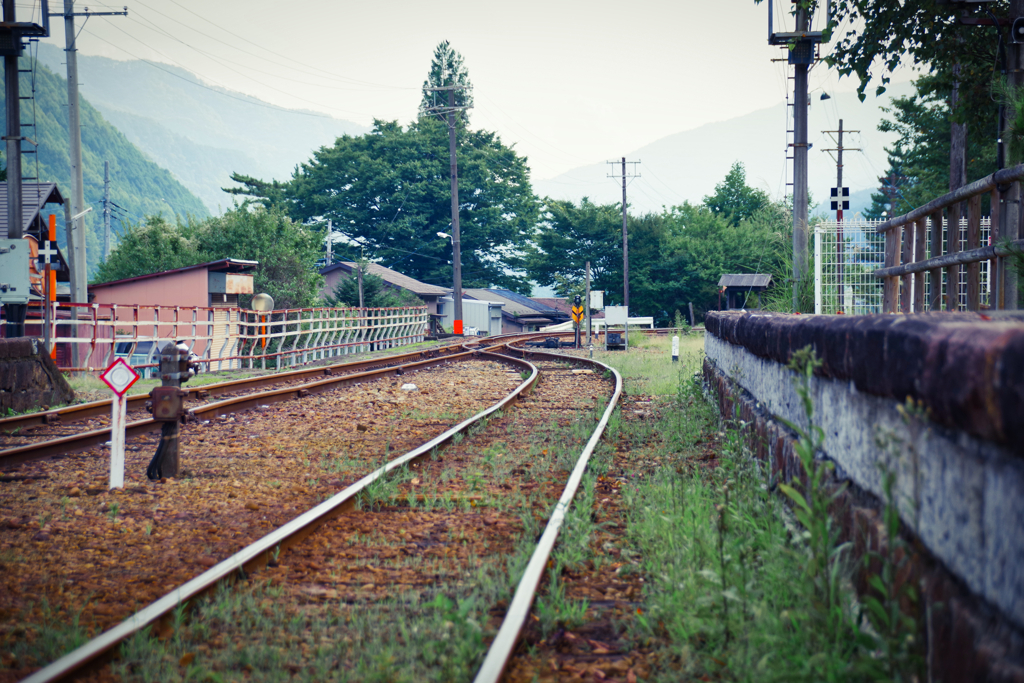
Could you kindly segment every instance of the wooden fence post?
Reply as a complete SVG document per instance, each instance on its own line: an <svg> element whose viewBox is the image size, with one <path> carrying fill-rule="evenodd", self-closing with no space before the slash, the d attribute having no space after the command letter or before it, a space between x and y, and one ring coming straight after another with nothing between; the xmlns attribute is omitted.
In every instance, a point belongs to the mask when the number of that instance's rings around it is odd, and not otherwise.
<svg viewBox="0 0 1024 683"><path fill-rule="evenodd" d="M980 245L981 195L979 194L971 197L968 201L968 219L966 241L966 250L977 249ZM980 262L975 262L966 265L966 301L967 309L971 311L980 311Z"/></svg>
<svg viewBox="0 0 1024 683"><path fill-rule="evenodd" d="M885 232L885 267L888 268L897 265L900 244L902 236L902 226L894 226ZM898 277L886 277L884 281L883 296L883 313L895 313L897 304L899 281Z"/></svg>
<svg viewBox="0 0 1024 683"><path fill-rule="evenodd" d="M910 264L913 260L913 255L914 223L910 222L903 226L903 234L901 256L899 263L901 265ZM900 294L899 310L904 313L911 313L912 291L912 286L913 274L907 274L902 277L902 285Z"/></svg>

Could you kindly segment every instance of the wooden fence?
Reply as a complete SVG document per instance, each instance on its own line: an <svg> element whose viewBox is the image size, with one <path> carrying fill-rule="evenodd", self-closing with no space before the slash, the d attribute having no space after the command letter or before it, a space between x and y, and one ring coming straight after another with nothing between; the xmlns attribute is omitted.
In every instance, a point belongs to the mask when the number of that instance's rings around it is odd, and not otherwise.
<svg viewBox="0 0 1024 683"><path fill-rule="evenodd" d="M1024 240L1020 239L1021 205L1001 202L1007 195L1020 197L1020 182L1024 175L1023 164L993 174L934 200L904 215L888 220L877 227L876 232L885 234L885 254L884 267L875 271L875 276L884 280L883 312L889 313L934 310L955 310L960 308L960 282L966 281L965 309L973 311L981 310L980 262L989 260L989 274L992 284L991 309L1015 308L1017 292L1007 286L1006 268L1005 257L1011 254L1010 249L1024 249ZM991 235L988 245L981 246L982 196L991 194ZM955 228L950 236L950 226L960 226L963 204L967 208L967 221L962 231ZM1015 220L1000 221L1000 210L1016 211ZM927 272L930 286L930 296L925 301L925 276ZM1006 225L1012 225L1016 235L1003 234ZM935 229L928 230L928 220Z"/></svg>

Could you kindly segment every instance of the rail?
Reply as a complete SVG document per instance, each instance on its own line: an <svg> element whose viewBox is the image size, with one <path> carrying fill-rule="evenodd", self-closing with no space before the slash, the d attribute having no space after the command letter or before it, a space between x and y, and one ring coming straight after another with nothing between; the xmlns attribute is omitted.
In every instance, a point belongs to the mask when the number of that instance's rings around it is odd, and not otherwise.
<svg viewBox="0 0 1024 683"><path fill-rule="evenodd" d="M1023 164L1001 170L940 197L904 215L890 219L877 227L876 232L885 234L884 267L873 272L875 276L884 280L883 313L951 310L960 308L959 293L962 282L966 289L964 308L976 312L982 308L980 262L988 260L992 295L989 308L1014 308L1016 292L1009 286L1013 281L1008 274L1004 257L1011 253L1008 248L1024 248L1024 240L1020 240L1020 203L1016 201L1017 216L1002 215L1013 204L1006 197L1020 197L1024 168ZM980 245L982 198L987 192L991 195L991 227L990 245ZM960 226L963 203L967 206L966 228L950 230L950 226ZM926 271L930 293L926 302ZM1007 225L1018 234L1008 234Z"/></svg>
<svg viewBox="0 0 1024 683"><path fill-rule="evenodd" d="M250 545L136 613L124 621L25 679L25 683L66 680L98 659L107 655L119 644L134 634L166 617L177 609L240 575L264 566L276 551L287 548L302 540L334 516L351 509L358 494L368 486L390 472L428 455L471 427L506 407L532 388L539 378L539 370L528 362L493 353L480 352L478 357L515 365L530 373L529 377L501 401L456 425L442 434L375 470L344 490Z"/></svg>

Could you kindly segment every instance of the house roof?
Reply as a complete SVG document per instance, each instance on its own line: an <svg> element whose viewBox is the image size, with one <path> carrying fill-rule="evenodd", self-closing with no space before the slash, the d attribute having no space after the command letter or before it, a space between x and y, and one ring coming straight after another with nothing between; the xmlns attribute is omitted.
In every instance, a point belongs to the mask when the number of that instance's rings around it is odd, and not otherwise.
<svg viewBox="0 0 1024 683"><path fill-rule="evenodd" d="M366 271L383 279L387 283L407 290L418 295L442 295L450 293L451 289L425 283L378 264L369 263ZM340 262L325 267L320 270L321 275L340 269L350 273L356 269L356 262Z"/></svg>
<svg viewBox="0 0 1024 683"><path fill-rule="evenodd" d="M55 183L22 183L22 230L26 229L33 224L38 217L41 209L45 204L54 203L63 205L64 200ZM0 207L4 207L0 212L0 238L7 239L9 234L8 227L8 219L6 211L8 192L8 185L5 181L0 186Z"/></svg>
<svg viewBox="0 0 1024 683"><path fill-rule="evenodd" d="M558 309L535 300L506 289L491 289L490 291L495 292L506 298L529 308L543 316L560 316L565 314Z"/></svg>
<svg viewBox="0 0 1024 683"><path fill-rule="evenodd" d="M772 276L769 274L723 274L719 280L718 287L758 288L761 289L767 288L771 282Z"/></svg>
<svg viewBox="0 0 1024 683"><path fill-rule="evenodd" d="M503 295L498 293L500 290L484 289L464 289L463 295L469 298L484 301L493 301L503 304L502 313L512 317L534 316L538 315L538 311L534 308L530 307Z"/></svg>
<svg viewBox="0 0 1024 683"><path fill-rule="evenodd" d="M572 309L572 305L567 298L549 297L531 297L531 300L538 303L559 311L568 316L571 316Z"/></svg>
<svg viewBox="0 0 1024 683"><path fill-rule="evenodd" d="M90 290L107 287L189 271L204 268L210 271L237 273L251 273L260 262L256 261L235 259L229 258L206 263L154 273L103 283L89 285Z"/></svg>

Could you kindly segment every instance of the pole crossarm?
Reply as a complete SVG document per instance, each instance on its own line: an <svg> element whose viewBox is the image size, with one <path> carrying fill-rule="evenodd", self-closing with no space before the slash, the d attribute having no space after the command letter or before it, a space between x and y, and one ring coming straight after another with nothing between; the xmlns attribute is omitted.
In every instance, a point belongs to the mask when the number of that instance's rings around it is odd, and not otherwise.
<svg viewBox="0 0 1024 683"><path fill-rule="evenodd" d="M1024 163L1014 167L1001 170L940 197L899 217L895 217L879 225L874 231L881 233L924 217L955 204L965 201L974 195L983 193L1001 185L1024 179Z"/></svg>
<svg viewBox="0 0 1024 683"><path fill-rule="evenodd" d="M942 268L973 263L1011 255L1017 250L1024 249L1024 239L1018 239L1007 243L991 245L970 250L951 253L921 261L875 270L874 275L879 278L892 277L898 277L927 271L937 268Z"/></svg>

